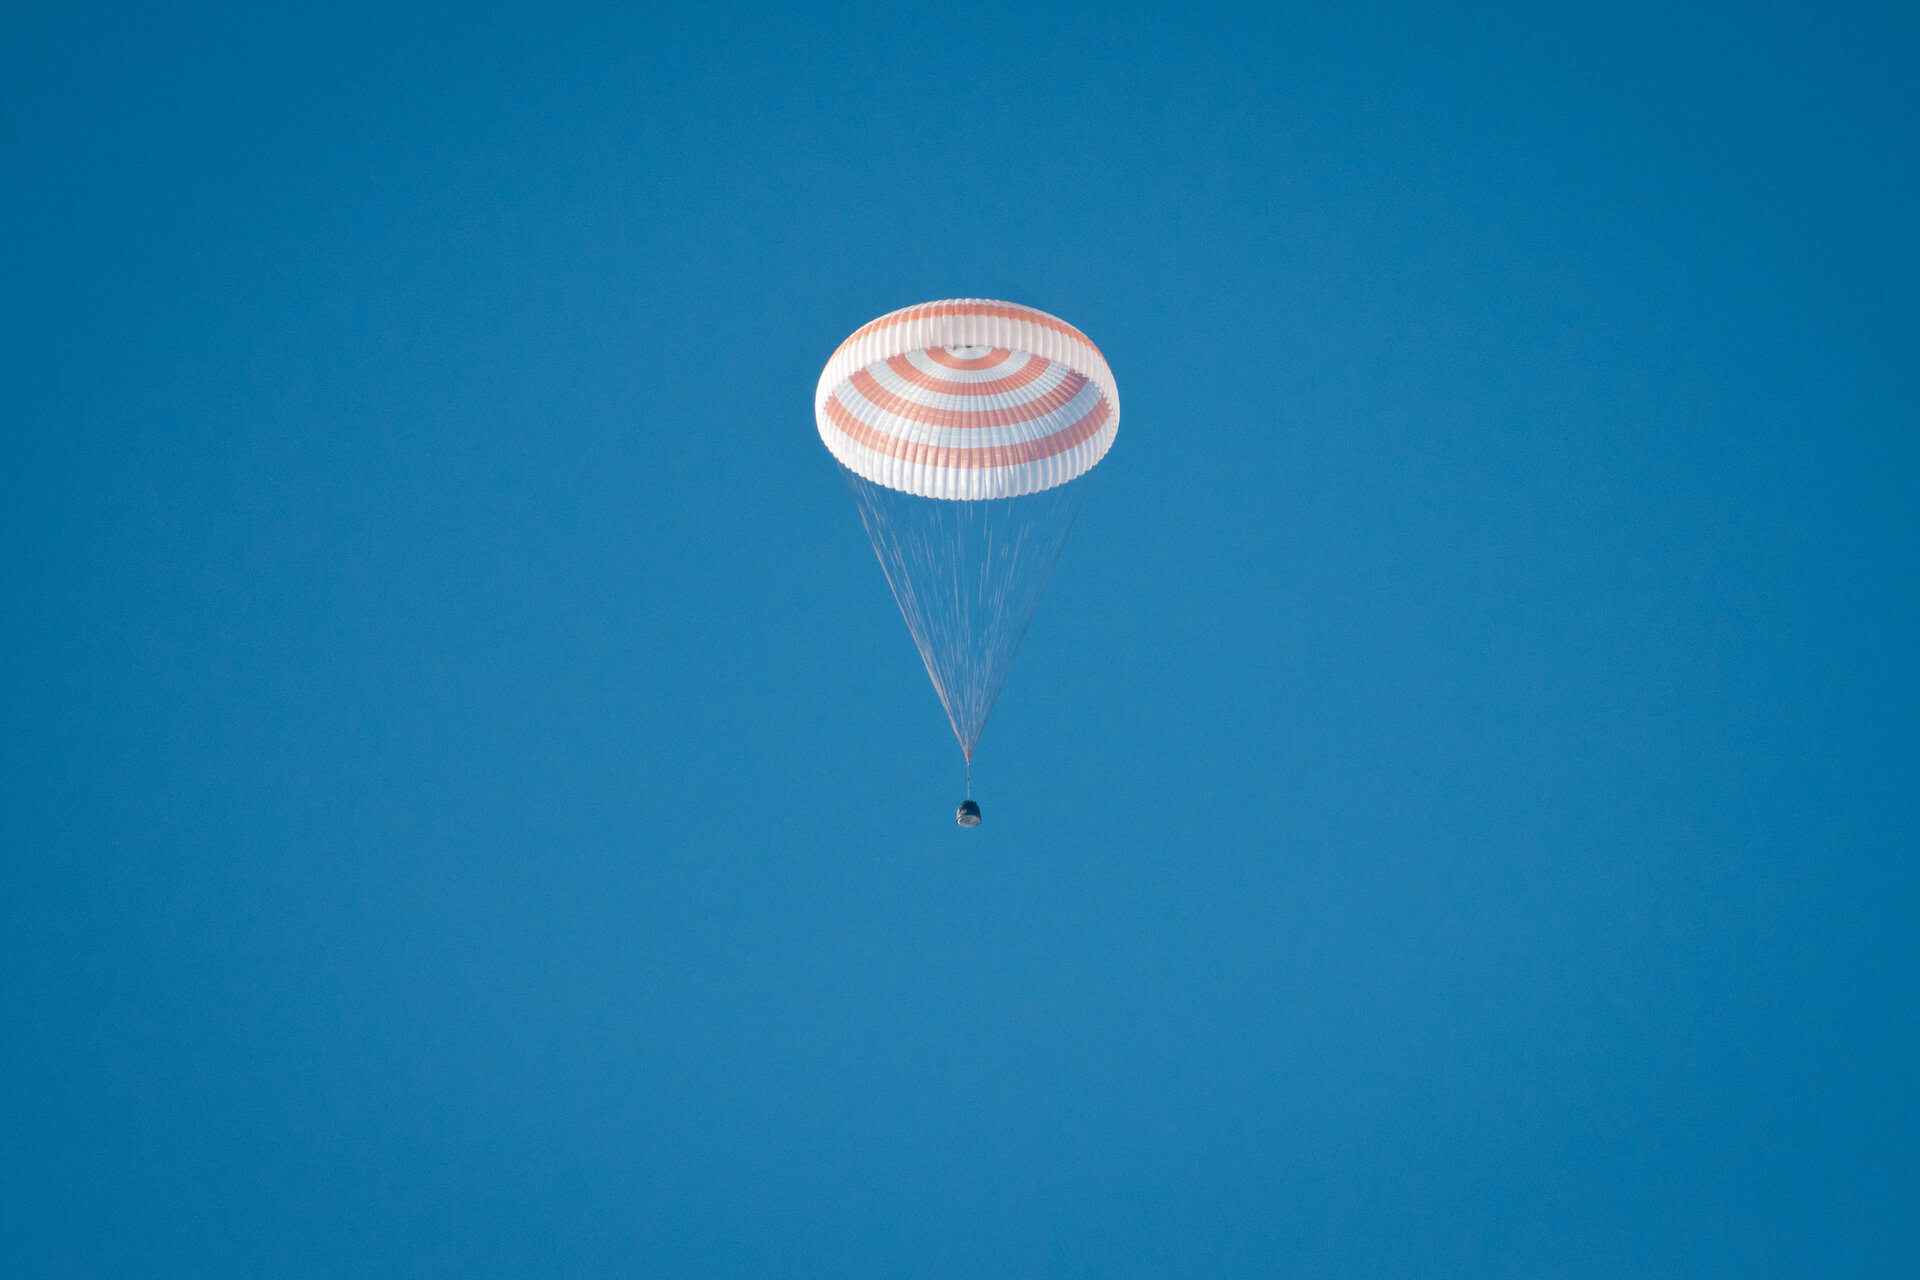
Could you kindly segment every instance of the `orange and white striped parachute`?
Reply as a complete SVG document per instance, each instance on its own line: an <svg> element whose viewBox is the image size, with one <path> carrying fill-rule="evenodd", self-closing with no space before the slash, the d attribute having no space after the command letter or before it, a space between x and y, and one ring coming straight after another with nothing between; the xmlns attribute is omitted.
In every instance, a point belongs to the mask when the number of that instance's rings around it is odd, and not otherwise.
<svg viewBox="0 0 1920 1280"><path fill-rule="evenodd" d="M1113 375L1099 349L1078 329L1042 311L1012 303L959 298L902 308L862 326L837 348L821 375L815 395L816 427L843 474L969 765L975 746L1085 495L1082 478L1108 453L1118 431L1119 401Z"/></svg>
<svg viewBox="0 0 1920 1280"><path fill-rule="evenodd" d="M1120 418L1117 388L1103 355L1079 329L1036 309L1003 302L963 299L908 306L873 321L853 333L830 358L816 388L816 420L822 439L841 465L871 482L917 496L953 500L986 500L1034 493L1072 481L1098 463L1114 442Z"/></svg>

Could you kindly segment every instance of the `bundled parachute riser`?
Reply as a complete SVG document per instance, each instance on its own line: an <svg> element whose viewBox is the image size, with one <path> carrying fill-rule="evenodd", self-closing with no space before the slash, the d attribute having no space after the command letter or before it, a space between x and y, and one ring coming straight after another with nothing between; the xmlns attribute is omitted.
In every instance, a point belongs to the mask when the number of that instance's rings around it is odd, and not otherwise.
<svg viewBox="0 0 1920 1280"><path fill-rule="evenodd" d="M840 467L886 577L968 763L1083 504L1089 480L1085 477L1031 495L971 501L920 497L874 484L844 466Z"/></svg>

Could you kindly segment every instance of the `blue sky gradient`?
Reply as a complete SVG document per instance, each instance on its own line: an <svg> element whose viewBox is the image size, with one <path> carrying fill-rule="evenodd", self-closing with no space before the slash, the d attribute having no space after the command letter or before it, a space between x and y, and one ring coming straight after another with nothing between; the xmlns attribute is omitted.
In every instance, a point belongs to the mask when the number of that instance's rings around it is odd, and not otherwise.
<svg viewBox="0 0 1920 1280"><path fill-rule="evenodd" d="M0 701L0 1272L11 1276L1658 1277L1911 1274L1920 1268L1915 819L1917 32L1897 7L1366 9L699 8L684 15L472 5L408 11L201 6L15 11L0 47L0 248L7 697ZM1068 317L1107 352L1126 414L975 760L986 826L955 828L961 758L810 414L814 377L845 333L897 305L956 295L1012 298Z"/></svg>

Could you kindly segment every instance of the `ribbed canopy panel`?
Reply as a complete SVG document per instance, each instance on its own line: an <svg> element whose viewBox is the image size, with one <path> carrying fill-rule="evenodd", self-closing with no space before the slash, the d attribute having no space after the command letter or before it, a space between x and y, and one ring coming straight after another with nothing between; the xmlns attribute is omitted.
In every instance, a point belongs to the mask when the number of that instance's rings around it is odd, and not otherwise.
<svg viewBox="0 0 1920 1280"><path fill-rule="evenodd" d="M991 300L959 299L910 306L871 322L847 339L828 362L816 390L816 420L823 441L843 466L865 480L915 496L958 501L980 501L1038 493L1083 475L1103 457L1117 435L1119 404L1112 374L1098 349L1072 325L1032 308Z"/></svg>

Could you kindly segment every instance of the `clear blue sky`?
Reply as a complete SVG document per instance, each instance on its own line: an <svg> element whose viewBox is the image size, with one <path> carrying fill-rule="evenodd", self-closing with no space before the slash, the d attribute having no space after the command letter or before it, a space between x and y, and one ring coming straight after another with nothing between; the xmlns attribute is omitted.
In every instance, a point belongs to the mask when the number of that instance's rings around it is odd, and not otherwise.
<svg viewBox="0 0 1920 1280"><path fill-rule="evenodd" d="M690 8L688 17L467 5L440 10L12 9L0 54L0 401L6 688L0 707L0 1274L25 1277L1634 1277L1890 1275L1920 1271L1916 600L1917 29L1906 7L1347 9L1330 18L1224 8ZM894 306L956 294L1009 298L1066 316L1105 348L1127 413L977 757L985 827L956 829L960 758L809 411L818 368L846 332Z"/></svg>

